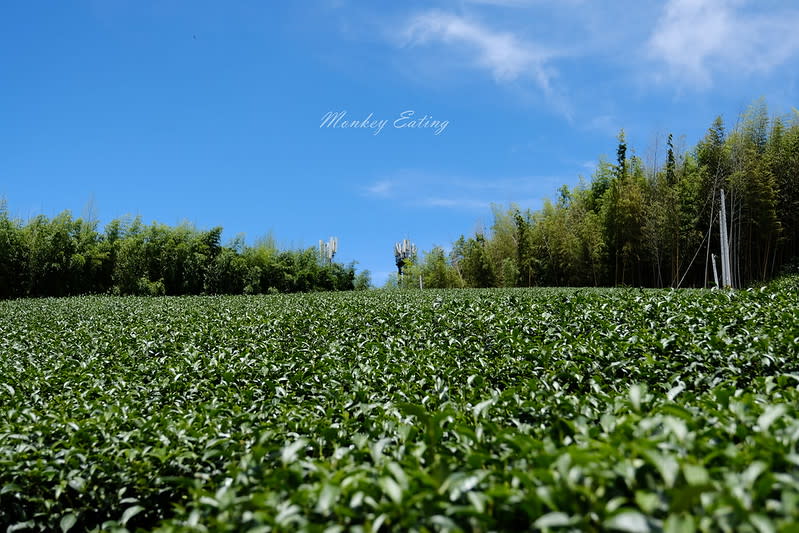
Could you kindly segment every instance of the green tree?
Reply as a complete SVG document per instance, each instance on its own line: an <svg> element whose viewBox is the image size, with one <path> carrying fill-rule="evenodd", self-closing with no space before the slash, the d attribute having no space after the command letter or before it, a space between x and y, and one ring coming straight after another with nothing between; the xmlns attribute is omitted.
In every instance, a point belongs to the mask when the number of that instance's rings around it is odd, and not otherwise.
<svg viewBox="0 0 799 533"><path fill-rule="evenodd" d="M512 212L519 207L510 205L510 210L505 210L499 205L491 205L493 220L489 237L484 236L485 242L485 250L491 263L491 270L494 276L494 286L515 286L518 278L505 279L497 277L497 273L501 273L506 260L516 262L517 256L516 224Z"/></svg>
<svg viewBox="0 0 799 533"><path fill-rule="evenodd" d="M435 246L431 251L425 254L423 260L419 266L418 274L422 276L423 284L424 288L457 288L463 285L461 280L453 266L448 261L443 248L439 246Z"/></svg>
<svg viewBox="0 0 799 533"><path fill-rule="evenodd" d="M516 227L516 234L517 252L514 264L507 259L502 264L503 274L503 278L515 273L515 277L516 285L522 287L529 287L533 285L535 281L535 277L534 258L532 250L531 233L531 216L529 212L524 217L519 209L514 209L513 214ZM511 266L516 267L511 271Z"/></svg>
<svg viewBox="0 0 799 533"><path fill-rule="evenodd" d="M462 235L454 246L451 255L453 267L462 280L464 286L477 288L495 286L496 279L493 264L488 254L486 241L482 234L478 234L474 238L464 239Z"/></svg>
<svg viewBox="0 0 799 533"><path fill-rule="evenodd" d="M361 270L356 276L354 282L354 290L360 291L367 290L372 288L371 275L370 270Z"/></svg>
<svg viewBox="0 0 799 533"><path fill-rule="evenodd" d="M11 219L8 213L5 200L0 199L0 298L8 298L26 296L27 253L20 223Z"/></svg>

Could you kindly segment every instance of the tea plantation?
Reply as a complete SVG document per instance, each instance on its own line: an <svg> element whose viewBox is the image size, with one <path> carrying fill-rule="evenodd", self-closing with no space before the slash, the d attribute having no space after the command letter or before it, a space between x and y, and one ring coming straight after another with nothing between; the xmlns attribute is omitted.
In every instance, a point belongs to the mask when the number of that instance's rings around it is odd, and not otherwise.
<svg viewBox="0 0 799 533"><path fill-rule="evenodd" d="M575 289L406 291L232 297L31 299L0 302L0 531L156 530L161 531L506 531L510 530L605 531L799 531L799 280L787 278L760 289L733 292Z"/></svg>

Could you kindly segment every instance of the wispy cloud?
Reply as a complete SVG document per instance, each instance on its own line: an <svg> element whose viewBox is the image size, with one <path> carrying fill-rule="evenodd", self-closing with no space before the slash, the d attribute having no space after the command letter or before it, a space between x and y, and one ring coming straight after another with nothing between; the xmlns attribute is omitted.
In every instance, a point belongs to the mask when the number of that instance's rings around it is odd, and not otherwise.
<svg viewBox="0 0 799 533"><path fill-rule="evenodd" d="M418 46L441 43L470 57L476 67L489 71L497 82L508 82L529 77L546 93L552 93L552 73L548 63L555 53L542 46L524 40L511 32L495 30L477 21L461 16L439 10L431 10L412 17L407 24L402 34L404 43L409 46Z"/></svg>
<svg viewBox="0 0 799 533"><path fill-rule="evenodd" d="M429 207L436 207L453 209L474 210L487 210L490 206L491 202L482 201L472 198L452 198L431 197L427 198L423 198L418 201L418 205Z"/></svg>
<svg viewBox="0 0 799 533"><path fill-rule="evenodd" d="M467 4L482 5L496 7L521 8L527 8L549 4L546 0L462 0ZM586 0L559 0L558 4L582 4Z"/></svg>
<svg viewBox="0 0 799 533"><path fill-rule="evenodd" d="M620 127L618 118L613 115L606 114L595 116L587 120L583 126L584 130L593 131L608 135L614 135L618 134Z"/></svg>
<svg viewBox="0 0 799 533"><path fill-rule="evenodd" d="M768 73L799 53L799 10L789 9L748 12L743 0L669 0L647 43L647 52L650 57L666 65L668 77L681 83L705 89L713 85L715 75L719 73L749 74L758 73Z"/></svg>
<svg viewBox="0 0 799 533"><path fill-rule="evenodd" d="M390 197L394 184L390 181L386 180L382 180L375 183L371 185L366 188L366 192L370 195L380 197Z"/></svg>
<svg viewBox="0 0 799 533"><path fill-rule="evenodd" d="M458 178L434 175L416 171L402 171L391 177L378 180L363 189L366 196L392 201L405 206L485 212L492 204L504 204L513 202L526 207L538 206L542 198L550 196L556 190L557 186L567 181L561 178L544 176L497 179L488 179Z"/></svg>
<svg viewBox="0 0 799 533"><path fill-rule="evenodd" d="M541 1L539 0L463 0L468 4L486 5L490 6L519 8L532 6Z"/></svg>

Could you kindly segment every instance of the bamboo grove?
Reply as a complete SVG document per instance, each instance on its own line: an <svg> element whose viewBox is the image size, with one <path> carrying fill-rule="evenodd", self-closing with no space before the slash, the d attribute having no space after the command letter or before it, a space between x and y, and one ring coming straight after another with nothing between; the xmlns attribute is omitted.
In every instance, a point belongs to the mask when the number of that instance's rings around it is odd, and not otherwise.
<svg viewBox="0 0 799 533"><path fill-rule="evenodd" d="M714 284L712 258L720 253L719 225L720 191L725 190L733 286L741 287L771 278L783 272L797 271L799 250L799 111L788 117L770 117L765 103L759 100L744 113L729 132L720 116L713 123L702 140L691 150L679 154L669 134L661 165L646 165L642 158L629 152L623 130L620 134L615 163L601 160L589 184L583 180L573 188L562 186L556 201L546 201L539 211L493 206L493 223L488 229L457 240L448 255L441 246L425 254L400 284L417 285L420 275L426 287L595 286L708 287Z"/></svg>
<svg viewBox="0 0 799 533"><path fill-rule="evenodd" d="M369 286L368 272L355 274L354 264L347 265L323 260L316 249L280 250L271 236L263 238L253 246L246 246L242 238L236 238L226 246L220 244L221 226L203 232L188 224L173 227L156 223L144 225L139 217L116 219L107 224L102 232L97 230L98 223L90 217L74 219L68 210L50 219L41 214L24 224L11 218L6 208L0 204L0 298L89 294L185 295L190 294L240 294L300 292L323 290L350 290Z"/></svg>

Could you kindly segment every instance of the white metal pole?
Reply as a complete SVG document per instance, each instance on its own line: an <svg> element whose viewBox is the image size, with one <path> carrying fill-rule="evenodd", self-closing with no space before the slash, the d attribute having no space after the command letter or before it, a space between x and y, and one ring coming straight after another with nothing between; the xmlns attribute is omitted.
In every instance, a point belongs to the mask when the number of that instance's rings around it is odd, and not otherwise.
<svg viewBox="0 0 799 533"><path fill-rule="evenodd" d="M720 228L722 272L722 281L724 288L728 288L732 286L730 268L729 244L726 215L726 203L724 191L722 188L720 197L721 199L721 205Z"/></svg>

